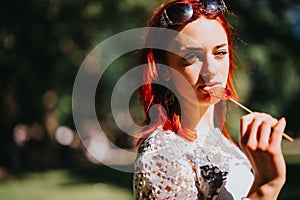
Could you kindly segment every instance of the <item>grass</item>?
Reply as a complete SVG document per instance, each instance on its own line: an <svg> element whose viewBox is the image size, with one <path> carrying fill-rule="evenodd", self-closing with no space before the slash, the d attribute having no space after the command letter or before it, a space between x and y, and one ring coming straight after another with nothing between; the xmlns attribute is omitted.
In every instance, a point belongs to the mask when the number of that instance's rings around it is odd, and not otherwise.
<svg viewBox="0 0 300 200"><path fill-rule="evenodd" d="M104 199L117 200L128 200L133 199L131 188L131 175L129 173L128 175L117 172L107 174L108 170L103 167L99 167L98 171L95 169L87 170L89 169L75 171L69 170L53 170L36 173L29 173L21 179L10 179L7 181L0 182L0 199L7 200L80 200L84 199L93 200L100 200ZM91 177L92 172L97 172ZM127 176L129 180L124 180Z"/></svg>

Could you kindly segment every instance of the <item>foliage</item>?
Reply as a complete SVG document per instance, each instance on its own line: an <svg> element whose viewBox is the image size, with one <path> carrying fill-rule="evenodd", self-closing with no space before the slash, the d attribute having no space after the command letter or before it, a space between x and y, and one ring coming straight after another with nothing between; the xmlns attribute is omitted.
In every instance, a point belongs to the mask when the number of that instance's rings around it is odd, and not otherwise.
<svg viewBox="0 0 300 200"><path fill-rule="evenodd" d="M84 58L98 43L115 34L128 29L145 26L147 18L153 9L163 1L127 0L122 1L102 0L98 1L94 0L87 1L71 0L17 0L13 1L1 1L0 6L0 39L1 43L0 50L0 141L0 165L5 167L15 172L19 172L25 169L55 167L72 163L67 158L79 149L59 146L55 140L55 130L62 125L74 128L71 110L71 99L73 83L79 67ZM240 40L237 50L239 55L238 69L236 81L242 101L254 110L267 112L279 117L283 115L287 117L288 125L288 132L295 137L300 134L298 119L300 93L299 74L300 28L299 2L291 0L280 0L276 1L266 0L236 0L226 2L229 8L235 12L239 17L237 32ZM103 83L106 90L96 98L103 99L109 96L115 80L118 76L112 77L113 74L122 74L126 69L121 66L129 66L119 62L116 69L110 69ZM17 145L14 136L18 124L23 124L26 130L30 130L30 134L24 143ZM106 113L107 103L98 108ZM235 114L232 120L238 123L239 114ZM239 125L233 123L236 128Z"/></svg>

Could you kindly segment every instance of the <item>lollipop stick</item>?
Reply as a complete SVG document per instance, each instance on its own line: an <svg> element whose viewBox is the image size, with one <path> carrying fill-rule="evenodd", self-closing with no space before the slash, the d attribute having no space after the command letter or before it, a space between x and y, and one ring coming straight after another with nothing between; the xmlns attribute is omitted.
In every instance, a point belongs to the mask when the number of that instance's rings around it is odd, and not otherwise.
<svg viewBox="0 0 300 200"><path fill-rule="evenodd" d="M252 111L243 105L238 102L232 98L228 99L243 109L249 113L253 113L253 111Z"/></svg>
<svg viewBox="0 0 300 200"><path fill-rule="evenodd" d="M229 99L229 100L236 104L236 105L240 107L249 113L253 113L253 111L252 111L243 105L238 102L232 98ZM285 133L283 133L283 137L290 141L291 142L295 141L294 140L294 139L290 137L290 136Z"/></svg>

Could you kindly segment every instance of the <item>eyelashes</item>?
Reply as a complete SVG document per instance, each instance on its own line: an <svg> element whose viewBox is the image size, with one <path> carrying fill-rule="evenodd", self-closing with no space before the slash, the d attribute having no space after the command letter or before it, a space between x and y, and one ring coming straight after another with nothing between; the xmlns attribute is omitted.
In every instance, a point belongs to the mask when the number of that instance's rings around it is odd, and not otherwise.
<svg viewBox="0 0 300 200"><path fill-rule="evenodd" d="M202 63L205 59L206 55L203 53L187 53L187 54L182 57L182 58L184 61L185 62L192 64L198 61L202 61ZM228 53L229 52L225 49L222 49L218 50L214 52L212 52L212 54L214 58L214 59L218 60L222 60Z"/></svg>
<svg viewBox="0 0 300 200"><path fill-rule="evenodd" d="M203 55L198 55L191 53L189 54L188 54L183 57L184 61L188 62L189 63L194 63L199 60L201 60L201 56L203 59Z"/></svg>
<svg viewBox="0 0 300 200"><path fill-rule="evenodd" d="M216 51L214 54L215 58L219 60L220 59L224 58L228 53L228 51L224 49L223 49Z"/></svg>

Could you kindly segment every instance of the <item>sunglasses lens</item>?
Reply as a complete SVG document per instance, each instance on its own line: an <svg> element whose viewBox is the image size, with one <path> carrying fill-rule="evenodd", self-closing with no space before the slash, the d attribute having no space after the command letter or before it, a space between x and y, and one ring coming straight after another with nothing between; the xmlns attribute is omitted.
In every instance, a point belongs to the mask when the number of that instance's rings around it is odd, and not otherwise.
<svg viewBox="0 0 300 200"><path fill-rule="evenodd" d="M193 14L193 9L191 5L183 3L179 3L181 4L175 4L171 6L166 9L166 13L170 21L174 24L181 24L186 22L192 18Z"/></svg>
<svg viewBox="0 0 300 200"><path fill-rule="evenodd" d="M205 8L203 8L205 12L210 13L222 12L226 10L226 6L223 0L206 0L204 1L203 2L203 7Z"/></svg>
<svg viewBox="0 0 300 200"><path fill-rule="evenodd" d="M172 25L179 25L187 22L193 17L194 13L193 9L192 4L194 5L195 4L199 6L198 8L205 12L207 14L213 14L213 15L222 13L222 12L226 11L227 8L223 0L199 0L199 2L194 2L190 4L186 3L177 3L170 6L165 10L161 18L160 22L162 27L166 27L171 24Z"/></svg>

